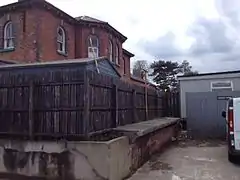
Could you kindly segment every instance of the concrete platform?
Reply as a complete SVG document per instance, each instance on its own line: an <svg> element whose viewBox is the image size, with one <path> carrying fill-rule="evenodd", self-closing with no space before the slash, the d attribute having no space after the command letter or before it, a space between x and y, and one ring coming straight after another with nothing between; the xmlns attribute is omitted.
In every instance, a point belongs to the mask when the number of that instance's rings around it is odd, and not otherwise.
<svg viewBox="0 0 240 180"><path fill-rule="evenodd" d="M135 138L140 137L166 127L170 126L177 123L180 119L181 118L166 117L162 117L164 118L160 118L148 121L141 122L118 127L113 130L124 133L124 135L130 136Z"/></svg>

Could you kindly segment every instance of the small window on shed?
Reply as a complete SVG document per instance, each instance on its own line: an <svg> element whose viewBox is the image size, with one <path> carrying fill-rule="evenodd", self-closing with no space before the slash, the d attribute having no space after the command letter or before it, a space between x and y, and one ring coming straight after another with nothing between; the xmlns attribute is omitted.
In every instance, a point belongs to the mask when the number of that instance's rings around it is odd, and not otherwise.
<svg viewBox="0 0 240 180"><path fill-rule="evenodd" d="M211 82L211 91L233 91L233 85L232 81L218 81L214 82Z"/></svg>

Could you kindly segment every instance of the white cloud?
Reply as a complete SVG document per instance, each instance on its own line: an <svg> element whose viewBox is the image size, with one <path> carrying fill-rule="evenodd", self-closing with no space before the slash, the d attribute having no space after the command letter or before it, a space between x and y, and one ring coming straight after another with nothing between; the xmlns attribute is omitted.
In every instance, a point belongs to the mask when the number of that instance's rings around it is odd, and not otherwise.
<svg viewBox="0 0 240 180"><path fill-rule="evenodd" d="M187 33L189 29L199 18L203 18L207 20L213 20L220 19L228 27L228 31L233 37L234 32L238 34L232 23L236 13L239 9L239 5L238 0L234 0L234 6L224 0L160 0L137 1L121 0L123 1L103 0L54 0L49 0L49 2L71 15L75 17L77 16L84 15L92 16L108 22L114 27L124 34L128 39L123 46L136 55L135 59L146 59L150 61L153 61L155 57L153 53L147 52L141 44L141 42L148 42L146 43L156 42L156 40L161 40L167 33L172 32L174 35L174 41L169 43L163 42L157 42L155 49L160 48L159 52L171 49L171 43L184 53L176 57L169 56L170 60L176 60L180 61L187 58L195 68L201 71L210 71L230 69L235 62L229 62L220 68L210 67L206 67L206 62L218 62L218 58L223 58L228 59L226 54L222 55L221 53L216 54L209 52L200 57L188 54L187 51L195 41L195 37L190 37ZM12 0L5 0L0 2L0 5L16 2ZM237 58L237 52L231 56L229 58L233 57ZM149 47L154 46L154 44L148 45ZM219 3L216 6L216 1Z"/></svg>

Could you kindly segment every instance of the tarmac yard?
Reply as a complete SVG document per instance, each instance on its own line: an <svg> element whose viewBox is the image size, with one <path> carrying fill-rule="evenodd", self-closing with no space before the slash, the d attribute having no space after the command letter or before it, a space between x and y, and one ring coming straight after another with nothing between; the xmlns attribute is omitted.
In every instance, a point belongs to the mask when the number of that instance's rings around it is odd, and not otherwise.
<svg viewBox="0 0 240 180"><path fill-rule="evenodd" d="M199 142L187 140L189 141L179 142L166 149L162 154L158 154L153 157L138 170L129 180L240 180L240 163L234 164L228 161L227 147L225 142Z"/></svg>

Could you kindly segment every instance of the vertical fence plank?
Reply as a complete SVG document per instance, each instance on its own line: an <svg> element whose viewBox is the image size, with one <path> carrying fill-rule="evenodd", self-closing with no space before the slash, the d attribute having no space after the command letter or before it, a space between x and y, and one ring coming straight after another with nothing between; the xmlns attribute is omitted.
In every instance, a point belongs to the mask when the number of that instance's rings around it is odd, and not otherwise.
<svg viewBox="0 0 240 180"><path fill-rule="evenodd" d="M159 117L159 108L158 97L159 99L158 94L156 90L155 101L156 105L155 103L155 110L156 108L155 113L155 117Z"/></svg>
<svg viewBox="0 0 240 180"><path fill-rule="evenodd" d="M30 139L33 139L34 137L34 128L33 130L34 126L34 121L33 106L34 102L33 101L33 91L34 87L32 81L29 86L29 106L28 110L29 116L29 135Z"/></svg>
<svg viewBox="0 0 240 180"><path fill-rule="evenodd" d="M114 84L112 90L112 122L111 127L113 128L117 127L118 123L119 125L118 120L118 88L116 84Z"/></svg>
<svg viewBox="0 0 240 180"><path fill-rule="evenodd" d="M116 113L116 117L115 122L116 120L116 127L119 123L118 115L119 111L119 107L118 94L118 87L119 86L115 85L115 93L116 95L115 100L116 104L115 105Z"/></svg>
<svg viewBox="0 0 240 180"><path fill-rule="evenodd" d="M162 96L162 102L163 112L163 116L167 116L167 93L164 93Z"/></svg>
<svg viewBox="0 0 240 180"><path fill-rule="evenodd" d="M169 113L168 116L173 116L173 110L174 112L173 103L173 95L170 91L169 93L169 97L168 104Z"/></svg>
<svg viewBox="0 0 240 180"><path fill-rule="evenodd" d="M164 105L165 111L165 115L163 116L169 116L171 111L169 104L171 96L170 97L169 92L164 93L166 94L165 101L165 107Z"/></svg>
<svg viewBox="0 0 240 180"><path fill-rule="evenodd" d="M133 106L132 112L133 116L132 114L133 119L133 123L135 123L137 121L136 117L137 119L136 110L136 91L137 90L133 89L132 94L132 108Z"/></svg>
<svg viewBox="0 0 240 180"><path fill-rule="evenodd" d="M86 136L89 132L89 128L90 128L89 126L90 122L89 124L90 118L90 102L89 100L90 96L89 98L90 90L90 85L89 81L88 74L86 71L84 74L84 84L83 101L84 101L83 108L83 132Z"/></svg>

